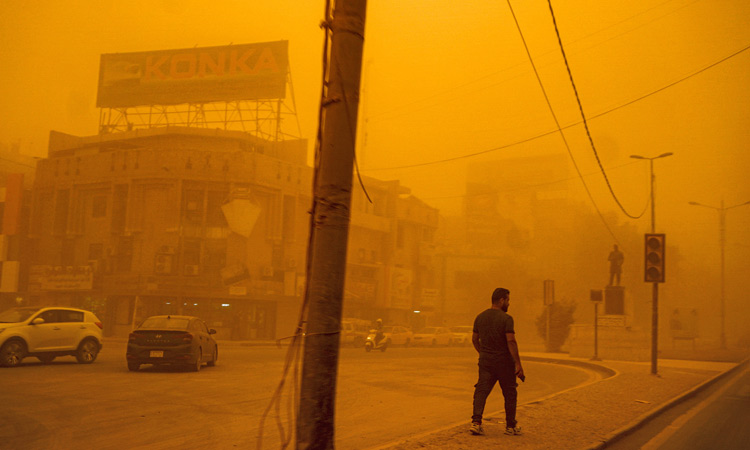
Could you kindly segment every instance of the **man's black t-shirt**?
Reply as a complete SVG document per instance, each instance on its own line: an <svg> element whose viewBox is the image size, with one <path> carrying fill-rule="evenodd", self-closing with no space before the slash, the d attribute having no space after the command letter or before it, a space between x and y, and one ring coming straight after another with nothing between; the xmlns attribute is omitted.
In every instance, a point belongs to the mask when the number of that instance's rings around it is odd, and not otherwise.
<svg viewBox="0 0 750 450"><path fill-rule="evenodd" d="M480 341L480 357L487 357L495 359L513 360L508 348L506 333L514 333L514 322L512 317L500 309L487 309L478 315L474 322L473 331L478 333Z"/></svg>

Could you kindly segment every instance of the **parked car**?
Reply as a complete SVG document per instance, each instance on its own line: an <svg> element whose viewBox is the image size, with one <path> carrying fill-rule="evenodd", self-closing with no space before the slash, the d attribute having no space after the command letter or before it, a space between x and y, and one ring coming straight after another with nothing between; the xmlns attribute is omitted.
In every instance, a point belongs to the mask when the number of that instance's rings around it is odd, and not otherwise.
<svg viewBox="0 0 750 450"><path fill-rule="evenodd" d="M19 365L24 358L30 356L35 357L45 364L51 363L55 358L69 355L75 357L80 364L87 364L95 361L102 347L102 323L92 312L80 309L65 307L15 307L0 313L0 366L11 367Z"/></svg>
<svg viewBox="0 0 750 450"><path fill-rule="evenodd" d="M410 346L413 336L413 334L411 330L403 326L384 326L382 330L385 336L388 341L388 345L395 345Z"/></svg>
<svg viewBox="0 0 750 450"><path fill-rule="evenodd" d="M427 327L418 332L414 333L412 341L414 345L425 346L446 346L450 345L452 334L450 330L446 327Z"/></svg>
<svg viewBox="0 0 750 450"><path fill-rule="evenodd" d="M452 335L451 344L459 346L468 346L472 345L473 326L455 326L450 328Z"/></svg>
<svg viewBox="0 0 750 450"><path fill-rule="evenodd" d="M362 319L350 318L343 318L341 322L341 336L340 341L341 345L351 345L355 347L361 348L364 344L369 332L372 327L370 322Z"/></svg>
<svg viewBox="0 0 750 450"><path fill-rule="evenodd" d="M137 371L142 364L165 365L183 365L194 371L199 371L204 363L210 366L214 366L218 358L218 346L213 336L217 332L213 329L209 329L205 322L199 318L191 316L169 315L147 317L129 336L126 353L127 366L130 371Z"/></svg>

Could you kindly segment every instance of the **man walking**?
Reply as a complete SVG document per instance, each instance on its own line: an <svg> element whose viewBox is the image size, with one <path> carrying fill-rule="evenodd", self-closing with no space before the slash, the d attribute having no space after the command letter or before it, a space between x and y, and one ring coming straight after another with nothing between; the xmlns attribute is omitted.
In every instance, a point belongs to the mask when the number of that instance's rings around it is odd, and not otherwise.
<svg viewBox="0 0 750 450"><path fill-rule="evenodd" d="M506 424L506 434L513 435L521 435L521 430L515 419L517 399L517 389L516 377L525 380L525 376L521 363L515 336L513 318L507 314L510 300L508 290L504 288L496 288L492 295L492 306L478 315L474 322L472 338L472 342L479 355L478 366L479 372L473 399L473 407L472 424L470 428L471 433L475 435L483 435L482 418L487 398L497 381L499 382L505 402Z"/></svg>

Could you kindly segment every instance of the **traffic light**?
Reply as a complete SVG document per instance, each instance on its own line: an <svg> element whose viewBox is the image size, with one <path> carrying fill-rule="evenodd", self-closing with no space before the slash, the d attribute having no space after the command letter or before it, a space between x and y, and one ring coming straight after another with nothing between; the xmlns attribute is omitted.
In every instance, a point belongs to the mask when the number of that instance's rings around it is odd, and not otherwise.
<svg viewBox="0 0 750 450"><path fill-rule="evenodd" d="M656 282L660 283L665 281L665 234L645 234L645 263L644 282Z"/></svg>

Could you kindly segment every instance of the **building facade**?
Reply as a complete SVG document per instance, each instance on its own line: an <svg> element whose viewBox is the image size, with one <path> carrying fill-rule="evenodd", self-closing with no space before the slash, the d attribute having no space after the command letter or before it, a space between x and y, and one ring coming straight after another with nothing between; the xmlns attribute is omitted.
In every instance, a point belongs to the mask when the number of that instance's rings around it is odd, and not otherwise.
<svg viewBox="0 0 750 450"><path fill-rule="evenodd" d="M39 162L33 193L30 250L32 265L29 280L30 301L83 307L102 315L109 335L125 335L140 319L153 314L193 314L206 318L223 338L247 339L276 337L277 330L293 327L282 320L298 308L297 283L306 246L306 213L309 208L310 171L306 163L306 142L302 140L274 142L262 141L244 132L166 127L78 138L52 131L48 158Z"/></svg>
<svg viewBox="0 0 750 450"><path fill-rule="evenodd" d="M104 320L106 335L124 336L143 318L157 314L185 314L201 316L218 332L218 339L279 339L294 333L304 290L311 203L312 169L306 162L306 140L266 141L244 132L183 127L163 127L84 137L51 132L48 158L39 162L34 184L29 245L28 303L68 305L92 310ZM373 202L369 203L354 189L346 282L345 315L369 319L384 316L388 321L409 324L414 310L436 284L430 258L439 213L414 197L396 181L368 180Z"/></svg>

